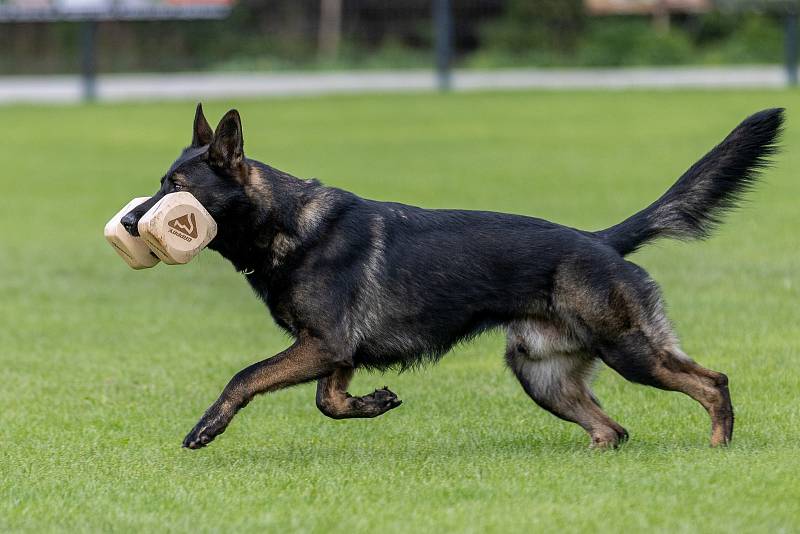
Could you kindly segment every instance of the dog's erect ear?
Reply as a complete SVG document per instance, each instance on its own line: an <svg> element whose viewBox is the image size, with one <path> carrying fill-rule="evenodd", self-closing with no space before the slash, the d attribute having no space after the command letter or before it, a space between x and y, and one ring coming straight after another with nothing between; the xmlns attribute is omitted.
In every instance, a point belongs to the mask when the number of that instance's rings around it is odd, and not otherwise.
<svg viewBox="0 0 800 534"><path fill-rule="evenodd" d="M243 161L244 157L243 150L243 139L241 121L238 111L234 109L226 113L219 123L214 133L213 140L208 152L209 161L211 165L223 170L236 171Z"/></svg>
<svg viewBox="0 0 800 534"><path fill-rule="evenodd" d="M213 138L213 132L203 113L202 104L198 103L194 120L191 147L199 147L207 145L211 143Z"/></svg>

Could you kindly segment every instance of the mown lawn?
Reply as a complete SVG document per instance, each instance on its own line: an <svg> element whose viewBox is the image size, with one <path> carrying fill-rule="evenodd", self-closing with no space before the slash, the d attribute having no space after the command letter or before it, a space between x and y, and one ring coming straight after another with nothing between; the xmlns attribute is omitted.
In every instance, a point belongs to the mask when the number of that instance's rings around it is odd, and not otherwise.
<svg viewBox="0 0 800 534"><path fill-rule="evenodd" d="M404 374L359 374L352 391L361 394L386 384L405 401L402 407L376 420L332 421L316 411L313 384L256 399L208 449L181 450L181 439L236 370L283 349L288 343L238 274L210 251L184 267L161 266L141 273L128 269L101 237L104 221L134 195L149 194L190 134L193 103L0 109L0 531L502 532L639 530L788 532L800 530L800 240L798 234L800 191L800 92L728 92L532 93L347 97L207 103L207 115L214 121L235 104L243 114L247 154L303 177L315 177L366 196L438 207L480 208L536 215L592 230L615 223L656 198L677 176L751 111L779 105L789 108L784 152L748 204L709 243L661 243L633 257L660 281L685 350L703 365L728 373L737 416L734 443L728 450L708 449L708 419L701 407L686 397L629 384L605 368L595 387L608 412L631 432L631 441L617 452L590 452L584 432L536 408L504 367L502 334L494 333L453 351L440 365Z"/></svg>

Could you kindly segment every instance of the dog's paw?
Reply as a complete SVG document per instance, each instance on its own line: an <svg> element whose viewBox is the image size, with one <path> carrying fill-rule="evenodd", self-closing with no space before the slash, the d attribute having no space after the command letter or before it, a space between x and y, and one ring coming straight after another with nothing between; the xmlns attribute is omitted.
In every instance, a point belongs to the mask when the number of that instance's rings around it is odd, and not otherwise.
<svg viewBox="0 0 800 534"><path fill-rule="evenodd" d="M375 415L379 415L397 407L401 405L402 401L397 396L397 395L384 386L384 388L377 390L372 393L360 398L370 410L375 412Z"/></svg>
<svg viewBox="0 0 800 534"><path fill-rule="evenodd" d="M590 448L594 449L603 450L617 449L629 439L629 434L624 428L620 427L616 428L607 428L593 432L591 436L592 440Z"/></svg>
<svg viewBox="0 0 800 534"><path fill-rule="evenodd" d="M197 424L187 435L183 441L183 448L198 449L204 447L225 431L227 424L221 417L212 417L204 416Z"/></svg>

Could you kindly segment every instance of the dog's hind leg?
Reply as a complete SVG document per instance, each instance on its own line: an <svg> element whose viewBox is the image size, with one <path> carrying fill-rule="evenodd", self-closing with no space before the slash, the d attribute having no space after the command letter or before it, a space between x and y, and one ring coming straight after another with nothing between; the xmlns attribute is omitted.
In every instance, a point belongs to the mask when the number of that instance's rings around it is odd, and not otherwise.
<svg viewBox="0 0 800 534"><path fill-rule="evenodd" d="M630 381L672 391L679 391L698 401L707 411L712 421L711 442L712 447L728 444L732 439L734 416L728 386L727 375L704 368L693 361L672 343L667 343L664 347L653 346L641 331L628 334L613 344L600 348L600 354L604 362Z"/></svg>
<svg viewBox="0 0 800 534"><path fill-rule="evenodd" d="M396 395L385 387L365 396L355 397L346 392L355 370L351 367L347 368L339 368L330 375L318 381L316 397L316 404L320 411L327 416L335 419L354 418L373 418L399 406L402 402Z"/></svg>
<svg viewBox="0 0 800 534"><path fill-rule="evenodd" d="M563 335L560 329L554 325L535 321L528 321L514 325L509 329L506 359L508 364L529 396L540 406L562 419L579 424L590 435L593 447L602 448L615 447L628 438L628 432L604 413L590 388L590 382L597 361L579 350L575 341Z"/></svg>
<svg viewBox="0 0 800 534"><path fill-rule="evenodd" d="M604 413L589 387L588 380L595 362L580 356L562 355L533 360L523 355L514 354L507 357L510 367L527 393L538 405L562 419L579 424L590 435L592 448L613 448L628 439L628 434L626 430Z"/></svg>
<svg viewBox="0 0 800 534"><path fill-rule="evenodd" d="M328 376L343 365L341 355L330 349L322 340L302 334L294 345L277 355L252 365L237 373L229 382L217 400L205 413L201 419L184 440L183 446L193 449L202 448L224 431L236 413L250 402L255 395L268 392Z"/></svg>
<svg viewBox="0 0 800 534"><path fill-rule="evenodd" d="M731 440L733 428L733 411L725 375L702 367L693 361L678 348L678 341L666 316L658 287L643 269L631 263L606 258L607 264L600 262L574 262L565 265L557 277L557 308L582 328L583 339L590 340L590 351L629 381L684 393L699 402L710 414L712 425L711 446L725 445Z"/></svg>

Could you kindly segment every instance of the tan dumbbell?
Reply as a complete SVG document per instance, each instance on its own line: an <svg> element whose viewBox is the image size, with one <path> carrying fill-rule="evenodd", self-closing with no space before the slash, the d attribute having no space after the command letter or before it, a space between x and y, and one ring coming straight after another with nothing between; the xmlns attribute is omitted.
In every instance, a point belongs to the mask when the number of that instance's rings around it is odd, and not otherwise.
<svg viewBox="0 0 800 534"><path fill-rule="evenodd" d="M153 206L137 223L140 236L155 254L164 262L170 265L187 263L205 247L216 236L217 226L213 218L194 196L187 192L177 192L166 195Z"/></svg>
<svg viewBox="0 0 800 534"><path fill-rule="evenodd" d="M135 269L143 269L152 267L160 261L158 257L153 254L148 246L141 238L130 235L120 223L121 218L138 206L149 199L149 197L139 197L132 200L105 224L104 235L106 239L129 266Z"/></svg>

